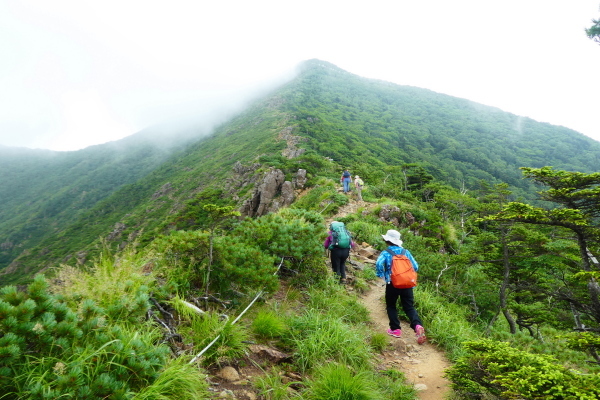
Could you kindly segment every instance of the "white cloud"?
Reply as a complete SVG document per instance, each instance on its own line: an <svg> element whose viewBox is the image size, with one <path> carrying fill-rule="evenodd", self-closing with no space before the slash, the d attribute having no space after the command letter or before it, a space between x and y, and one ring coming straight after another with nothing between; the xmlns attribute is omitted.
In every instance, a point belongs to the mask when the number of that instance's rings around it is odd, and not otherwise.
<svg viewBox="0 0 600 400"><path fill-rule="evenodd" d="M375 0L365 3L320 0L292 1L257 0L252 2L237 0L222 2L175 0L169 2L145 1L23 0L19 2L0 1L0 50L4 56L0 68L0 144L68 149L113 140L190 109L208 110L224 103L231 94L247 96L249 89L307 59L320 58L358 75L417 86L495 106L509 112L572 128L600 140L594 97L600 90L596 69L600 62L600 47L585 37L583 29L600 16L597 0L535 0L494 3L472 0L442 1Z"/></svg>

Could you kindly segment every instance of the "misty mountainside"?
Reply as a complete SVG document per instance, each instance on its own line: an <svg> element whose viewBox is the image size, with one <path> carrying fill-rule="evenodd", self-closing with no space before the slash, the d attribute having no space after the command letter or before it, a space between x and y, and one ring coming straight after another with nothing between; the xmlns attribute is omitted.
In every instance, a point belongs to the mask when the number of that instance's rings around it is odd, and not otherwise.
<svg viewBox="0 0 600 400"><path fill-rule="evenodd" d="M600 164L600 143L574 131L506 113L498 109L426 90L358 77L321 60L311 60L302 64L296 77L248 107L244 112L221 125L208 137L198 130L197 138L179 142L170 149L149 143L142 133L119 141L66 153L0 148L0 283L25 282L34 273L63 263L83 265L99 252L101 240L111 247L121 248L132 242L149 243L158 235L177 229L202 228L205 221L200 205L208 203L234 206L252 216L258 203L268 201L263 209L272 210L285 203L276 198L281 195L281 181L293 181L299 169L307 170L307 186L315 185L311 178L320 175L337 179L342 168L346 167L372 185L384 182L395 185L399 190L423 186L433 180L473 191L483 184L508 183L517 197L535 199L535 186L523 179L519 167L540 167L548 165L571 171L594 172ZM275 176L278 182L273 199L261 195L260 188L266 185L267 178Z"/></svg>
<svg viewBox="0 0 600 400"><path fill-rule="evenodd" d="M0 266L14 258L12 249L27 249L33 247L43 238L60 231L79 218L81 214L124 185L135 182L163 163L172 154L186 142L182 140L175 142L164 142L161 138L164 134L143 131L120 141L89 147L80 151L66 152L0 147L0 196L2 207L0 207L0 224L1 238Z"/></svg>

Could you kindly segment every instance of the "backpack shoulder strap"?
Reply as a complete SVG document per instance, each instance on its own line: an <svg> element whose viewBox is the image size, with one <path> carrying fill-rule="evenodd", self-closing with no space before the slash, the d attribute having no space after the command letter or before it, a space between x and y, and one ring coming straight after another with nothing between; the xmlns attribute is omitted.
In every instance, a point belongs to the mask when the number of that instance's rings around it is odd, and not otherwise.
<svg viewBox="0 0 600 400"><path fill-rule="evenodd" d="M396 255L401 255L405 256L406 254L406 249L404 248L403 247L401 253L397 254L387 248L384 251L388 252L392 257L392 258Z"/></svg>

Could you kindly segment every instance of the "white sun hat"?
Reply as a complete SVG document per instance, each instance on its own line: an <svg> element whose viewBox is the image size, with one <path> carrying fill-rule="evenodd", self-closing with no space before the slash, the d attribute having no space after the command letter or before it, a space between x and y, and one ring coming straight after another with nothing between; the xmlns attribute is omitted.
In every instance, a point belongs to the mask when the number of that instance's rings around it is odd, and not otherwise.
<svg viewBox="0 0 600 400"><path fill-rule="evenodd" d="M400 238L402 238L401 237L400 233L396 230L388 230L385 235L382 235L382 238L386 241L390 242L398 246L402 246L403 242Z"/></svg>

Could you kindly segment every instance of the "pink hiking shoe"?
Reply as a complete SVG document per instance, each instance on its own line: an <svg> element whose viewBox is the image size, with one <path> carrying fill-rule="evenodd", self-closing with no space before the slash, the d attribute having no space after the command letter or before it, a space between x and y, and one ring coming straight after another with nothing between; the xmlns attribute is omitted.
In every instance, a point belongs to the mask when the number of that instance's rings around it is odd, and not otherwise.
<svg viewBox="0 0 600 400"><path fill-rule="evenodd" d="M400 338L402 333L400 329L393 330L389 329L388 328L387 333L390 335L394 337Z"/></svg>
<svg viewBox="0 0 600 400"><path fill-rule="evenodd" d="M420 346L421 345L426 342L426 337L424 328L420 325L417 325L415 328L417 342Z"/></svg>

